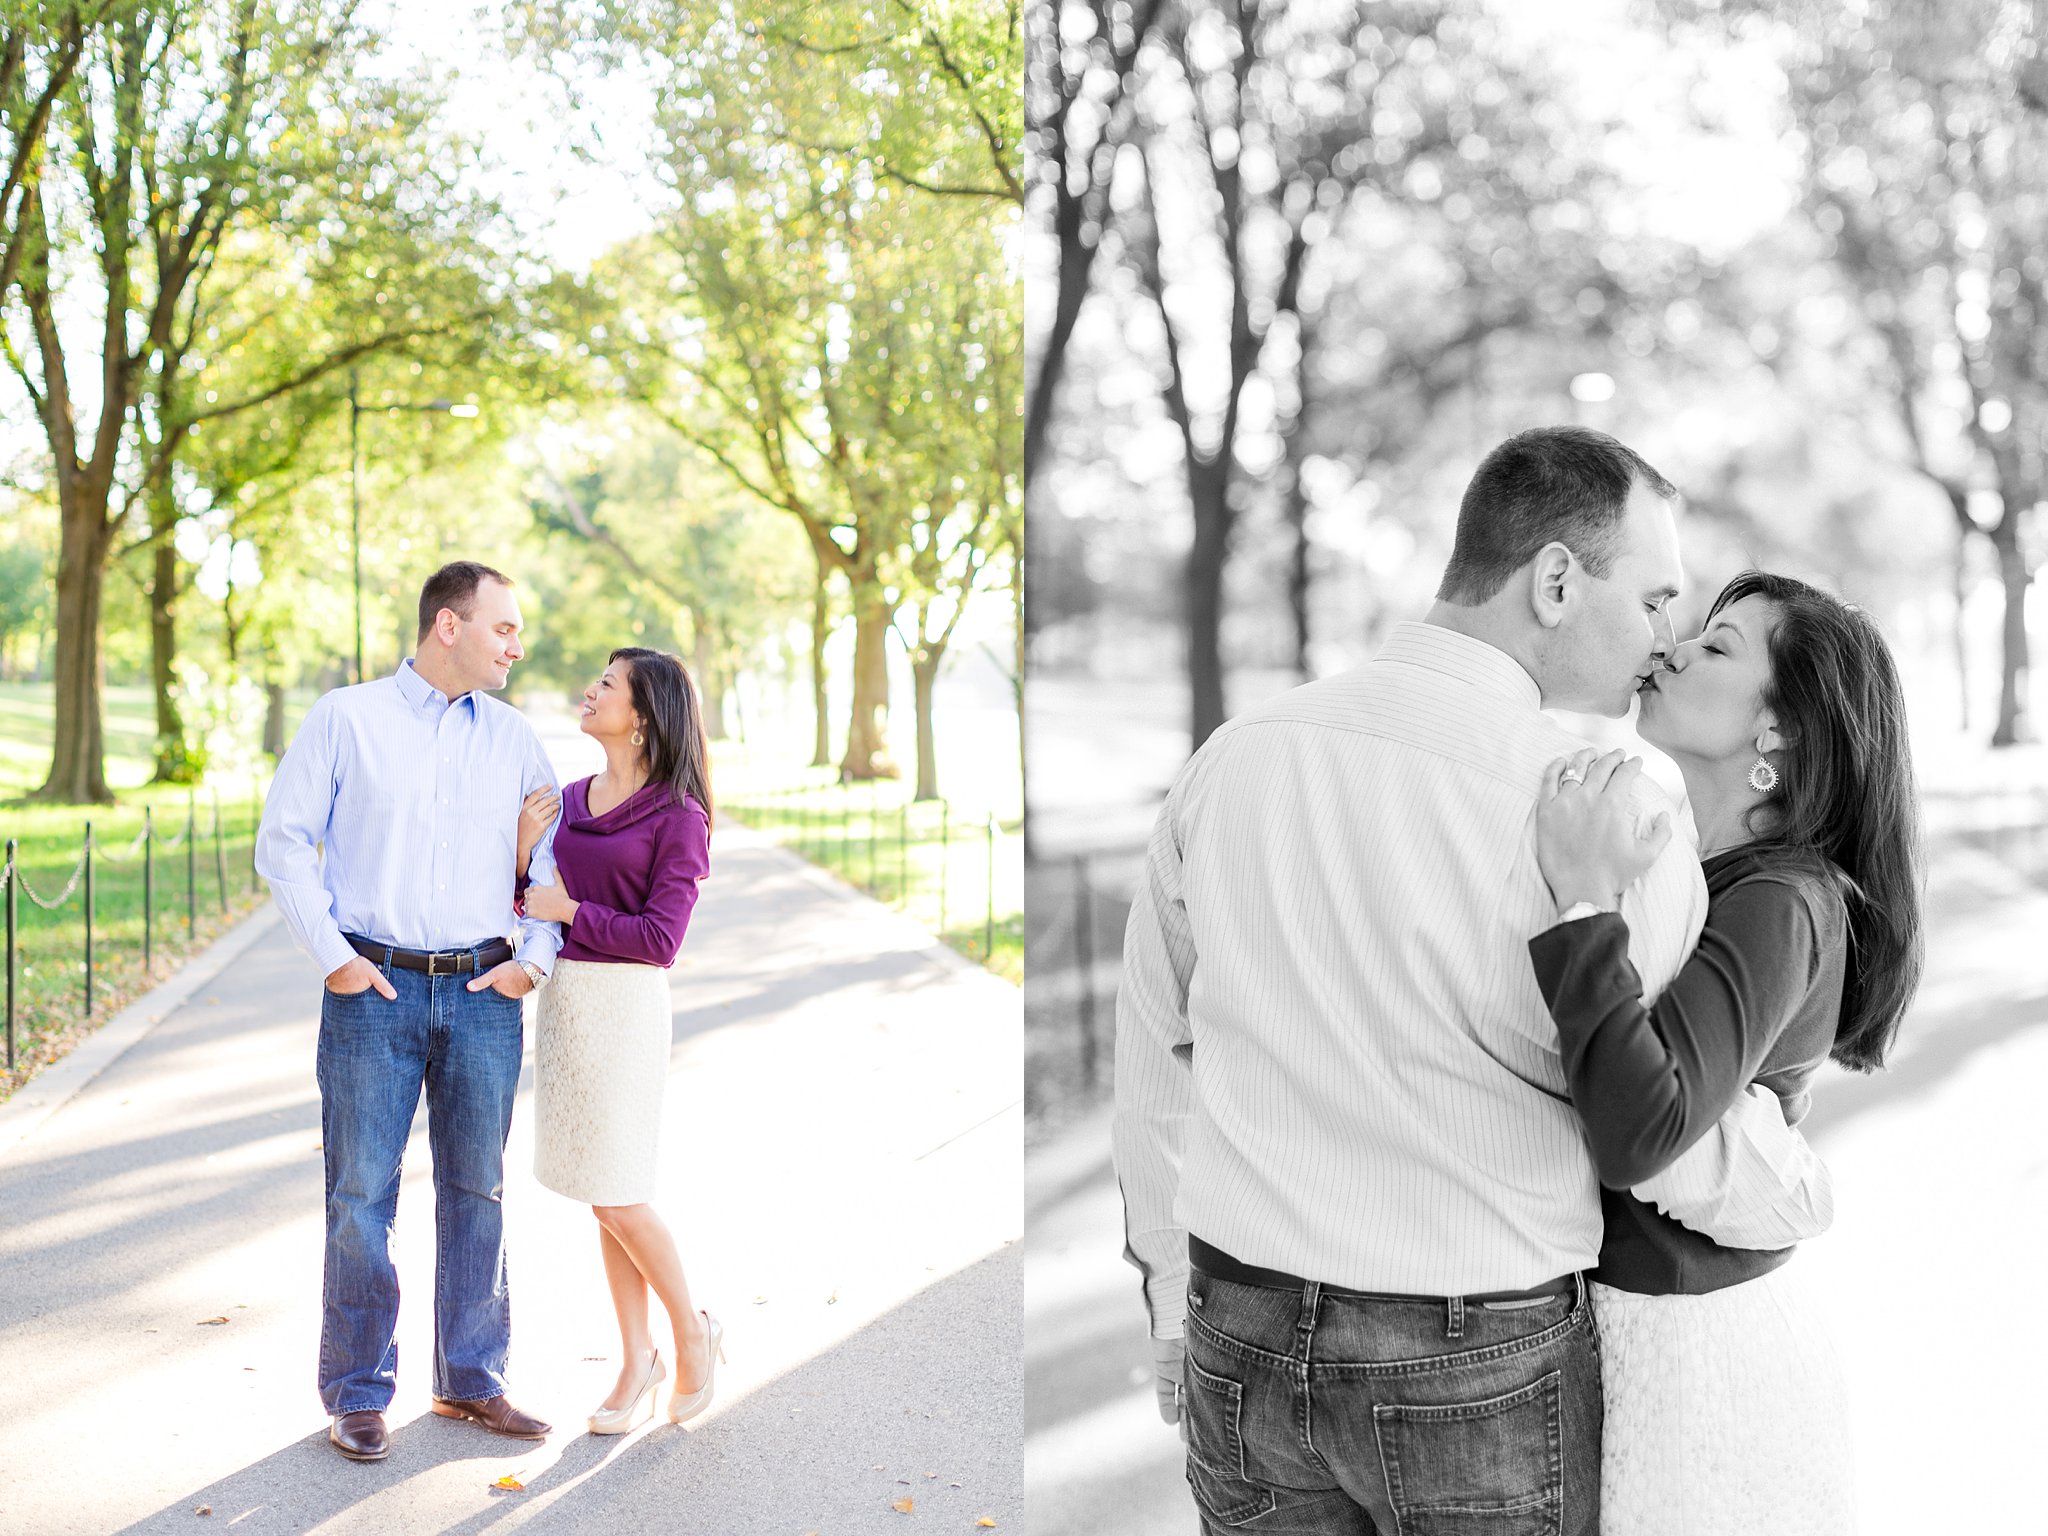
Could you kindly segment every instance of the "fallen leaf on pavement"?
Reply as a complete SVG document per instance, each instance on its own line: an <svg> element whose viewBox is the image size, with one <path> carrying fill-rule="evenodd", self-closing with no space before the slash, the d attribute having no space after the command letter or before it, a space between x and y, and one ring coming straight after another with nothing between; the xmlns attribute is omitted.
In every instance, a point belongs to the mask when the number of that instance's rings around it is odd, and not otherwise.
<svg viewBox="0 0 2048 1536"><path fill-rule="evenodd" d="M913 1512L913 1500L907 1496L892 1502L892 1508L899 1512L907 1514Z"/></svg>
<svg viewBox="0 0 2048 1536"><path fill-rule="evenodd" d="M194 1513L197 1516L211 1516L213 1511L211 1506L203 1505L195 1508Z"/></svg>
<svg viewBox="0 0 2048 1536"><path fill-rule="evenodd" d="M230 1321L225 1315L221 1315L201 1320L195 1326L214 1326L225 1325Z"/></svg>
<svg viewBox="0 0 2048 1536"><path fill-rule="evenodd" d="M996 1520L991 1517L986 1516L979 1518L976 1523L977 1528L996 1528L997 1524Z"/></svg>
<svg viewBox="0 0 2048 1536"><path fill-rule="evenodd" d="M514 1477L508 1474L499 1478L492 1486L503 1489L516 1490L523 1490L525 1485Z"/></svg>

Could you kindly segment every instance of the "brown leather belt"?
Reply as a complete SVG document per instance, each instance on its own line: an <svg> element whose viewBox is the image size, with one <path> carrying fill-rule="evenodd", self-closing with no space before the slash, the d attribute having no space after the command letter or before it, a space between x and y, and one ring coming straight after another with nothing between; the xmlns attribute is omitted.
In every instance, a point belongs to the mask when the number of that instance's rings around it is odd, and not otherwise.
<svg viewBox="0 0 2048 1536"><path fill-rule="evenodd" d="M1310 1284L1305 1279L1284 1272L1242 1262L1190 1233L1189 1254L1192 1267L1210 1278L1240 1284L1298 1291ZM1569 1273L1529 1289L1468 1294L1461 1298L1467 1304L1499 1303L1537 1300L1575 1293L1577 1277ZM1320 1287L1322 1295L1366 1300L1429 1303L1441 1307L1454 1298L1428 1295L1357 1290L1324 1283Z"/></svg>
<svg viewBox="0 0 2048 1536"><path fill-rule="evenodd" d="M358 954L377 963L431 975L458 975L485 971L512 958L514 951L510 943L502 938L461 949L431 952L406 949L378 943L350 933L343 936Z"/></svg>

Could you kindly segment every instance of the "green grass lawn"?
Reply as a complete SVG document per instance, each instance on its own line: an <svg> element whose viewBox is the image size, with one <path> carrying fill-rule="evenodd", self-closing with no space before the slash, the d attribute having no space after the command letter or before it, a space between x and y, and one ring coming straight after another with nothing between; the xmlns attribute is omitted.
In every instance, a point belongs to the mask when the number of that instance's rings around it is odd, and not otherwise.
<svg viewBox="0 0 2048 1536"><path fill-rule="evenodd" d="M0 1053L0 1098L73 1045L79 1035L140 995L267 896L250 863L261 782L249 776L218 775L195 789L146 785L152 766L155 708L148 688L106 690L107 775L119 803L102 807L43 806L22 800L47 774L53 729L51 691L48 684L0 684L0 837L14 842L21 884L10 892L16 920L12 1068ZM86 896L82 855L87 824L93 833L91 1010L86 1009ZM146 816L154 828L146 861L141 838ZM47 911L34 897L56 904Z"/></svg>
<svg viewBox="0 0 2048 1536"><path fill-rule="evenodd" d="M0 1057L0 1098L74 1043L78 1034L111 1016L268 896L250 863L258 813L246 781L222 786L217 825L211 788L189 802L184 791L168 787L128 793L115 809L0 805L0 829L16 846L17 882L8 893L16 922L12 1070ZM87 894L83 863L85 828L90 823L94 847L90 916L92 993L89 1014L86 988ZM143 840L146 815L153 837ZM36 898L56 904L47 911Z"/></svg>
<svg viewBox="0 0 2048 1536"><path fill-rule="evenodd" d="M988 812L940 802L911 803L910 786L894 781L842 786L831 769L791 770L776 784L749 783L720 763L719 808L921 923L955 950L1020 985L1023 977L1023 863L1019 821L998 819L991 838Z"/></svg>

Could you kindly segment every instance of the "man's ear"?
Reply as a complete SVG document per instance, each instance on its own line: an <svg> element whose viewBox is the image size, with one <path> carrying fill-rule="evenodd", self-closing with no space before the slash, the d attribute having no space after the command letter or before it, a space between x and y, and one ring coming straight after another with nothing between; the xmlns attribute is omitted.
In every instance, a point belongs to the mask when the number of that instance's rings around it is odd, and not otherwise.
<svg viewBox="0 0 2048 1536"><path fill-rule="evenodd" d="M1531 562L1528 579L1532 612L1538 623L1546 629L1554 629L1563 622L1570 595L1570 585L1575 563L1572 553L1564 543L1553 541L1542 548Z"/></svg>
<svg viewBox="0 0 2048 1536"><path fill-rule="evenodd" d="M433 633L436 639L445 646L451 647L456 643L458 627L460 620L458 615L451 609L444 607L437 612L434 624Z"/></svg>

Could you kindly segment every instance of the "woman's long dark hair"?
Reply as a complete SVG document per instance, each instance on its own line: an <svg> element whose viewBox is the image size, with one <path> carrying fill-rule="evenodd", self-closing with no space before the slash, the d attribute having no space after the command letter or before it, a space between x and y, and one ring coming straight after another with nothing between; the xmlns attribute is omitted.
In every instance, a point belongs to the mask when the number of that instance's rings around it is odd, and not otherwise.
<svg viewBox="0 0 2048 1536"><path fill-rule="evenodd" d="M611 652L610 662L627 661L632 704L644 723L651 781L666 782L679 805L687 794L701 805L709 822L713 808L709 774L709 755L701 710L694 684L680 660L666 652L640 647L622 647Z"/></svg>
<svg viewBox="0 0 2048 1536"><path fill-rule="evenodd" d="M1768 645L1770 676L1762 695L1786 744L1773 756L1780 783L1750 817L1758 845L1819 854L1836 871L1848 911L1850 945L1842 1006L1832 1057L1846 1068L1865 1072L1881 1067L1922 976L1925 949L1922 920L1923 858L1916 785L1910 756L1903 692L1884 636L1869 614L1799 580L1752 570L1736 576L1717 596L1709 617L1742 598L1758 596L1778 610Z"/></svg>

